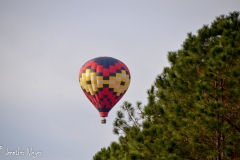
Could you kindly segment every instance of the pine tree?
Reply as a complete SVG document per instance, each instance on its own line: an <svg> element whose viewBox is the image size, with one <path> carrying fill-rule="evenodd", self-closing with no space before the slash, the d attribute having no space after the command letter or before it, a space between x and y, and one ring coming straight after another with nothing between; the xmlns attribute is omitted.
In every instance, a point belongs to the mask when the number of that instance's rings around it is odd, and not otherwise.
<svg viewBox="0 0 240 160"><path fill-rule="evenodd" d="M203 160L208 159L215 160L236 159L240 159L240 55L240 25L239 12L234 12L226 16L222 15L216 18L210 26L206 25L199 30L197 36L189 33L180 50L173 52L169 52L168 57L171 66L164 68L163 72L157 77L153 86L147 91L148 97L148 103L142 110L141 103L137 102L136 108L126 101L121 108L122 110L117 112L117 117L114 123L114 133L120 135L119 142L113 142L108 149L104 148L94 156L94 160L113 159L124 159L128 160L139 159L157 160L182 159Z"/></svg>

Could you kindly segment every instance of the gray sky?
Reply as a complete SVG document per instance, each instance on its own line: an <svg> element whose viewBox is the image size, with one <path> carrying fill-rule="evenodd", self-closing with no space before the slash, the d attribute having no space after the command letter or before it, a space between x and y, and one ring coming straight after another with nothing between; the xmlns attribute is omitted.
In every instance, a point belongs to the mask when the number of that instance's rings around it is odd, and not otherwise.
<svg viewBox="0 0 240 160"><path fill-rule="evenodd" d="M167 59L167 51L176 51L180 48L188 32L195 32L205 24L210 24L217 16L234 11L240 11L240 0L205 0L193 1L189 0L175 1L171 0L167 1L153 0L148 1L138 0L123 0L119 1L105 0L101 1L97 0L90 1L74 0L0 0L0 159L9 160L30 160L35 158L27 155L27 149L33 148L33 150L42 152L36 159L43 160L85 160L92 159L93 155L103 147L107 147L111 143L119 138L112 133L112 125L117 111L125 100L134 104L138 101L147 102L147 91L153 83L157 75L161 73L164 67L169 65ZM119 59L127 65L131 73L131 81L129 89L125 95L111 111L105 125L101 124L98 112L84 95L78 83L78 71L86 61L99 56L109 56ZM19 149L26 154L22 155L6 155L7 150L12 151Z"/></svg>

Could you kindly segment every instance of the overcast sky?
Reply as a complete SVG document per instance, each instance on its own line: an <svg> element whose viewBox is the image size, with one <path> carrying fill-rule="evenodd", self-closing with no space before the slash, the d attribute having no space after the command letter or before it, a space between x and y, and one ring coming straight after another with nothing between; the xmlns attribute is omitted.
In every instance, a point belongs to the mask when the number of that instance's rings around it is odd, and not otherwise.
<svg viewBox="0 0 240 160"><path fill-rule="evenodd" d="M90 160L102 147L106 147L113 141L117 141L118 137L112 133L113 123L117 111L125 100L134 104L138 101L147 102L147 91L153 83L157 75L161 73L164 67L168 66L167 55L168 51L174 51L179 50L189 31L194 33L205 24L210 24L217 16L234 11L240 11L240 0L201 0L197 1L187 0L176 1L170 0L166 1L156 0L94 0L90 1L76 0L0 0L0 159L9 160L32 160L34 156L27 156L27 150L32 148L35 152L42 152L36 159L43 160ZM119 59L127 65L131 73L131 83L126 94L111 111L105 125L101 125L98 112L85 96L80 87L78 77L79 70L86 61L99 56L109 56ZM23 153L20 155L6 155L8 151L14 151L19 149Z"/></svg>

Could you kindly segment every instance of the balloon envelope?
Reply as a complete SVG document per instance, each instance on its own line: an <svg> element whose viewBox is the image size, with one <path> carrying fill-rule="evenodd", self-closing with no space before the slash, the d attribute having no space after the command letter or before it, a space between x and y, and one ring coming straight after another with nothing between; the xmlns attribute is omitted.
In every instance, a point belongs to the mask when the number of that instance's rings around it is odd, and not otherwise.
<svg viewBox="0 0 240 160"><path fill-rule="evenodd" d="M108 113L123 96L126 92L129 86L130 82L130 74L129 70L126 65L122 62L114 58L110 57L99 57L90 60L83 65L79 72L79 79L80 85L83 91L87 97L96 108L98 110L101 117L107 117Z"/></svg>

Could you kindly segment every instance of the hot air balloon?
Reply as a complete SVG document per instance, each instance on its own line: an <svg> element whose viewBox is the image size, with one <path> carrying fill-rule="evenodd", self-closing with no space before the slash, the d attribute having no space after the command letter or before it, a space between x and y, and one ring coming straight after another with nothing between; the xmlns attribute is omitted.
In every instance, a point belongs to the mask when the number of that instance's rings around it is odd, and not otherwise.
<svg viewBox="0 0 240 160"><path fill-rule="evenodd" d="M101 123L106 123L105 117L107 117L109 112L123 96L126 92L129 86L130 82L130 72L127 66L121 61L111 57L99 57L90 60L83 65L79 72L79 82L81 87L83 91L86 96L99 112L101 118L102 117Z"/></svg>

